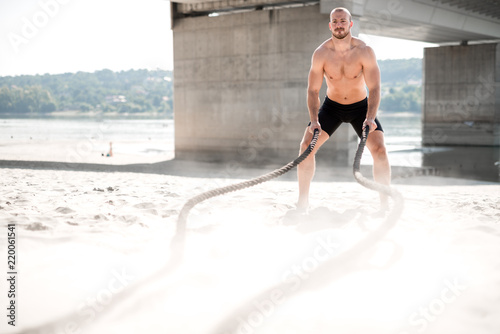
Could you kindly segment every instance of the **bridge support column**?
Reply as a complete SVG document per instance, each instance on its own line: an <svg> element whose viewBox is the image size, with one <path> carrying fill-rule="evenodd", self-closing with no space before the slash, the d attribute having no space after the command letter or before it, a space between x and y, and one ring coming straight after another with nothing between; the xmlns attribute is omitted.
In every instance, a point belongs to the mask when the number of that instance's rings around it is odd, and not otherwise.
<svg viewBox="0 0 500 334"><path fill-rule="evenodd" d="M283 163L294 159L298 154L300 140L309 120L306 99L307 80L312 53L320 44L331 36L328 26L329 14L321 14L318 4L303 7L264 9L234 13L222 13L218 16L196 16L176 17L173 25L174 47L174 99L175 121L175 158L225 162L235 161L241 164ZM356 144L356 134L347 126L343 126L321 150L317 159L342 165L351 164ZM320 98L325 96L326 89L324 85Z"/></svg>
<svg viewBox="0 0 500 334"><path fill-rule="evenodd" d="M423 119L423 144L429 146L444 146L448 145L469 146L500 146L500 43L487 44L454 46L447 46L425 49L424 56L424 96Z"/></svg>

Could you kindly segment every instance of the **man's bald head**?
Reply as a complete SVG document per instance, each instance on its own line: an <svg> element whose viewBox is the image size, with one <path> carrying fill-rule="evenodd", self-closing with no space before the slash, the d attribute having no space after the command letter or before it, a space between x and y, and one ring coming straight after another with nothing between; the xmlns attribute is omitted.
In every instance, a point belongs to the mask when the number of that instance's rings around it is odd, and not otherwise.
<svg viewBox="0 0 500 334"><path fill-rule="evenodd" d="M346 8L342 7L338 7L336 8L335 8L331 11L330 16L331 21L333 20L334 14L340 13L344 13L347 14L350 23L352 21L352 17L350 13Z"/></svg>

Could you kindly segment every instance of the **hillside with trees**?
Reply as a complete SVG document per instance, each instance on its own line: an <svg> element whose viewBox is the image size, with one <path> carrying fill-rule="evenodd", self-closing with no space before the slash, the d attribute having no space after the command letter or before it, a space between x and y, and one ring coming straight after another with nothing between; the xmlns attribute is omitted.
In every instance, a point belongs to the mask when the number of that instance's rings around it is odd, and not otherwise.
<svg viewBox="0 0 500 334"><path fill-rule="evenodd" d="M172 72L160 70L151 71L145 70L134 70L115 72L108 70L103 70L92 73L79 72L53 75L27 75L11 77L0 77L0 115L31 116L42 116L58 111L72 111L83 114L87 112L91 112L111 116L147 115L151 116L172 117L173 113L172 97L173 93Z"/></svg>
<svg viewBox="0 0 500 334"><path fill-rule="evenodd" d="M413 112L417 113L421 112L422 98L422 59L413 58L411 59L383 60L379 61L379 65L381 73L381 97L380 110L384 112Z"/></svg>
<svg viewBox="0 0 500 334"><path fill-rule="evenodd" d="M0 77L0 117L39 117L65 111L73 115L98 115L104 117L152 117L173 118L173 76L171 71L157 70L134 70L115 72L106 69L92 73L79 72L53 75L27 75L11 77ZM404 59L402 60L385 60L379 61L382 85L380 111L385 112L420 112L422 93L422 59Z"/></svg>

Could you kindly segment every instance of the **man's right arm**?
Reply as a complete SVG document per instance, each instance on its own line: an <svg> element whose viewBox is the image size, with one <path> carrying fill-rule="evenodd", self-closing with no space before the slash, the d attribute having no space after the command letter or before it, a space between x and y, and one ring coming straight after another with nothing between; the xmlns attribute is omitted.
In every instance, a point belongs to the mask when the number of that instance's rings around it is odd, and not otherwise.
<svg viewBox="0 0 500 334"><path fill-rule="evenodd" d="M307 99L307 103L310 117L311 124L309 127L309 131L313 134L315 129L319 129L319 133L321 134L321 127L319 123L318 114L320 106L319 92L323 81L323 77L324 71L323 62L320 49L317 49L314 53L312 57L311 66L309 73L308 80Z"/></svg>

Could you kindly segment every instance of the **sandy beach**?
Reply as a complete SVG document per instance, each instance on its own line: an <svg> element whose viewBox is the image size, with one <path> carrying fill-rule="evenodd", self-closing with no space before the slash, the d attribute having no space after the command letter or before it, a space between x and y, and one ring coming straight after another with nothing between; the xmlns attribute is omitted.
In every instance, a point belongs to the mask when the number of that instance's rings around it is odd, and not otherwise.
<svg viewBox="0 0 500 334"><path fill-rule="evenodd" d="M404 209L395 226L366 253L354 254L340 266L328 268L327 262L348 250L367 234L378 229L385 219L374 214L378 209L378 194L361 187L351 176L350 168L320 171L312 185L310 213L290 221L297 196L296 172L251 188L211 199L196 206L189 215L185 259L176 271L165 273L161 271L171 256L170 242L174 234L178 213L188 199L204 191L245 180L270 171L266 169L242 169L231 175L224 173L228 166L177 161L142 161L138 164L78 162L71 165L39 159L40 154L30 156L30 161L6 159L0 167L0 231L3 277L7 276L7 242L8 224L16 224L16 326L8 325L9 285L2 279L0 298L4 314L0 327L2 333L362 333L489 333L497 333L500 326L500 184L432 176L420 176L395 179L394 186L404 196ZM274 289L264 296L262 291L283 283L291 283L289 290ZM244 304L250 312L234 314Z"/></svg>

